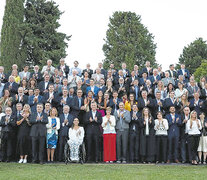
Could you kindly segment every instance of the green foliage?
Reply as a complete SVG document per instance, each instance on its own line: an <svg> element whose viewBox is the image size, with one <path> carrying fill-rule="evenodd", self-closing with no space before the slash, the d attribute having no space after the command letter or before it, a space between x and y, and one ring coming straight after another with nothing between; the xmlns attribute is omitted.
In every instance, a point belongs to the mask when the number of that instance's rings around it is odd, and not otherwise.
<svg viewBox="0 0 207 180"><path fill-rule="evenodd" d="M184 47L183 52L180 56L179 59L179 63L177 67L181 64L183 63L187 66L185 67L191 72L189 73L194 73L197 68L201 65L201 61L204 59L207 59L207 43L202 38L198 38L189 45L186 47Z"/></svg>
<svg viewBox="0 0 207 180"><path fill-rule="evenodd" d="M25 13L25 21L22 27L21 33L23 38L22 53L26 52L27 58L25 60L33 65L37 64L41 66L45 63L47 59L52 59L55 65L58 63L60 58L66 57L66 53L67 41L69 41L70 37L63 33L58 32L57 30L60 26L58 21L62 13L58 8L58 6L54 1L38 0L27 0L26 4Z"/></svg>
<svg viewBox="0 0 207 180"><path fill-rule="evenodd" d="M21 40L22 40L20 32L20 28L23 22L24 16L24 8L23 3L24 5L24 0L6 0L5 13L4 11L3 23L1 33L0 55L0 65L2 65L5 67L5 71L7 71L11 69L11 65L15 63L16 64L21 68L23 66L24 62L24 56L20 53L21 45Z"/></svg>
<svg viewBox="0 0 207 180"><path fill-rule="evenodd" d="M115 12L109 20L108 29L106 33L106 39L104 39L105 43L102 48L105 56L104 63L105 68L109 67L110 63L114 63L116 68L121 68L121 62L125 62L130 70L134 68L132 67L136 64L139 66L143 67L146 61L150 61L152 65L156 65L155 58L155 53L156 45L153 41L154 37L152 35L147 29L141 22L141 17L131 12Z"/></svg>
<svg viewBox="0 0 207 180"><path fill-rule="evenodd" d="M195 77L197 82L199 82L201 77L207 77L207 60L202 60L202 61L201 65L197 68L194 74Z"/></svg>

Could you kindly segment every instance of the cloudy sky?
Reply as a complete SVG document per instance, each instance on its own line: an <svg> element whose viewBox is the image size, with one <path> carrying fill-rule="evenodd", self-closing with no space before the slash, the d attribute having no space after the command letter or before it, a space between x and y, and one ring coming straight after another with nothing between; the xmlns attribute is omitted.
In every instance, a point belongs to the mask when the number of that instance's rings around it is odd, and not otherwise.
<svg viewBox="0 0 207 180"><path fill-rule="evenodd" d="M72 65L74 60L79 60L81 68L85 67L86 63L90 62L93 69L98 65L96 64L104 59L102 48L106 34L106 30L108 29L109 17L116 11L131 11L136 13L142 17L142 22L155 37L154 41L157 43L157 49L156 58L157 62L163 66L163 69L167 69L170 63L177 63L179 56L182 52L184 46L185 46L199 37L203 37L207 41L207 9L206 11L207 4L207 0L129 0L106 0L102 1L94 0L77 0L73 1L65 0L54 0L59 4L60 10L65 12L60 19L61 26L60 31L72 36L67 52L68 55L66 59L67 64ZM1 0L0 7L0 28L2 25L3 12L6 0Z"/></svg>

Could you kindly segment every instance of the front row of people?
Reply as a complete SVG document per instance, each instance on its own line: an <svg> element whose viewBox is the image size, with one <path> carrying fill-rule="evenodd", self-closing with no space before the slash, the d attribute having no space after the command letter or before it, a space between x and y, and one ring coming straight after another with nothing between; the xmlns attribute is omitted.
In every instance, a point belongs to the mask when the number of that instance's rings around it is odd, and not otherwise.
<svg viewBox="0 0 207 180"><path fill-rule="evenodd" d="M91 102L91 109L84 118L85 122L84 128L79 126L79 119L74 117L69 113L70 107L66 105L63 108L63 113L58 117L57 109L53 107L50 111L49 117L44 111L42 104L37 104L35 112L31 112L29 104L25 104L22 111L19 115L16 122L12 114L12 109L9 107L6 108L5 113L0 122L1 130L1 144L2 160L9 161L12 155L13 141L12 141L14 134L13 127L18 125L17 142L17 149L20 156L19 163L27 163L27 158L30 153L30 149L32 149L32 163L40 162L43 165L45 146L47 149L47 162L54 162L55 150L58 144L57 160L63 161L63 150L66 143L70 145L70 159L73 161L79 161L79 147L85 139L87 150L87 158L88 162L94 161L98 162L100 158L100 151L102 151L100 141L103 129L103 162L109 162L126 163L128 154L129 162L165 162L169 163L172 161L179 163L179 148L182 162L186 162L187 153L189 161L193 164L197 164L197 150L200 163L202 159L202 152L204 152L203 157L203 163L206 163L207 147L207 123L204 114L201 114L199 119L196 111L190 112L189 107L185 107L181 116L175 112L175 107L171 106L168 113L164 118L162 112L157 112L157 119L154 120L148 108L143 108L142 112L138 110L138 106L134 104L131 112L124 109L124 102L119 102L119 109L112 115L110 106L106 110L106 115L102 118L101 113L97 111L97 106L96 102Z"/></svg>

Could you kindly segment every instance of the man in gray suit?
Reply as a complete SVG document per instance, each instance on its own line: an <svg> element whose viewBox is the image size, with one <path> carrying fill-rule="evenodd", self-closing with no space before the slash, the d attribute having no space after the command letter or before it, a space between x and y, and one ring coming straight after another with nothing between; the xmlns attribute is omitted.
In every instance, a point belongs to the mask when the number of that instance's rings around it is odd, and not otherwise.
<svg viewBox="0 0 207 180"><path fill-rule="evenodd" d="M175 82L173 78L171 77L170 76L168 71L165 71L165 78L162 79L162 81L164 85L164 86L168 86L169 83L173 83L171 84L175 85Z"/></svg>
<svg viewBox="0 0 207 180"><path fill-rule="evenodd" d="M19 72L19 74L21 81L24 79L26 79L28 81L30 77L30 72L27 70L29 70L29 66L25 65L27 66L24 66L24 68L22 72Z"/></svg>
<svg viewBox="0 0 207 180"><path fill-rule="evenodd" d="M129 125L129 124L131 120L130 116L130 112L124 109L124 104L125 103L121 102L119 104L119 110L115 111L114 114L116 121L116 128L117 136L116 134L117 148L117 163L121 163L121 159L122 161L122 163L126 163L126 155L128 144ZM122 155L121 153L122 151Z"/></svg>

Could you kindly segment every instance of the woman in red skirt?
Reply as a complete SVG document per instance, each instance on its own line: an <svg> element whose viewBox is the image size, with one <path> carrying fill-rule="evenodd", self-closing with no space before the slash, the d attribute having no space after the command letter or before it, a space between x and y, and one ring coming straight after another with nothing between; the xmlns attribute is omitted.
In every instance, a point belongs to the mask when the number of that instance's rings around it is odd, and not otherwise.
<svg viewBox="0 0 207 180"><path fill-rule="evenodd" d="M104 148L103 146L104 154L104 162L109 163L113 163L113 161L116 161L116 134L115 127L116 123L115 118L112 114L111 116L111 109L112 108L108 107L106 109L106 114L103 118L102 124L103 130L103 140Z"/></svg>

